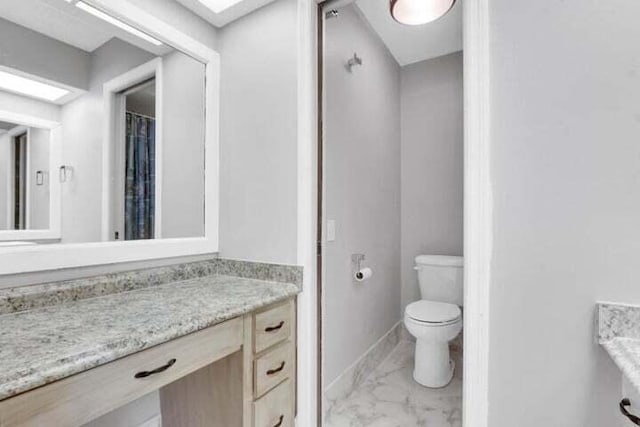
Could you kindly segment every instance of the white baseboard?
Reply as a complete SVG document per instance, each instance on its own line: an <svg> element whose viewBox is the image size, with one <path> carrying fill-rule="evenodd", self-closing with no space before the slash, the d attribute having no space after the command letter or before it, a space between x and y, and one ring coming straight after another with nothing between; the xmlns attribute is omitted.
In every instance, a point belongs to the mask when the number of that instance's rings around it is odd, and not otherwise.
<svg viewBox="0 0 640 427"><path fill-rule="evenodd" d="M402 330L404 327L402 321L399 321L361 356L326 387L323 398L324 400L324 413L326 414L335 403L338 400L346 397L368 377L373 371L389 354L394 349L401 339Z"/></svg>

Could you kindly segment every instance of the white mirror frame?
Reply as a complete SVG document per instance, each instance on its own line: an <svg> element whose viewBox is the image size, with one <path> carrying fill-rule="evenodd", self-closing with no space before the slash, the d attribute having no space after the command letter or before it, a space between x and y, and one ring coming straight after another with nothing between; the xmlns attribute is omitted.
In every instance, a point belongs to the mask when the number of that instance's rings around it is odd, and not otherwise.
<svg viewBox="0 0 640 427"><path fill-rule="evenodd" d="M219 104L220 82L220 56L216 51L126 0L86 0L84 1L116 18L128 23L169 45L193 57L205 65L206 90L205 111L205 230L204 237L145 240L125 242L120 241L20 246L0 246L0 274L14 274L65 268L118 263L213 253L218 252L219 194Z"/></svg>
<svg viewBox="0 0 640 427"><path fill-rule="evenodd" d="M6 229L0 230L0 242L7 242L61 239L61 187L58 177L58 169L61 164L61 123L34 115L23 114L4 110L0 110L0 121L10 122L27 128L31 127L50 130L50 134L48 179L49 183L49 227L46 229L24 229L20 230ZM28 201L27 203L27 211L29 210ZM8 209L11 203L8 203Z"/></svg>

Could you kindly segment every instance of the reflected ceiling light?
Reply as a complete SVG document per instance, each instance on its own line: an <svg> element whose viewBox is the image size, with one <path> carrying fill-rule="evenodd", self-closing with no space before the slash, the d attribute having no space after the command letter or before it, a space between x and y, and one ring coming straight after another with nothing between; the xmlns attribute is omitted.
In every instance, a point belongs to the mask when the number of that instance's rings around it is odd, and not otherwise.
<svg viewBox="0 0 640 427"><path fill-rule="evenodd" d="M229 8L242 1L243 0L199 0L200 2L215 13L217 14Z"/></svg>
<svg viewBox="0 0 640 427"><path fill-rule="evenodd" d="M0 89L49 101L55 101L70 93L71 91L58 87L32 79L14 74L4 71L0 71Z"/></svg>
<svg viewBox="0 0 640 427"><path fill-rule="evenodd" d="M97 9L82 1L78 1L75 5L79 8L102 20L126 31L140 38L157 46L161 46L163 43L158 40L139 30Z"/></svg>
<svg viewBox="0 0 640 427"><path fill-rule="evenodd" d="M428 23L436 20L445 15L453 6L456 0L390 0L390 11L393 18L399 23L407 25L419 25Z"/></svg>

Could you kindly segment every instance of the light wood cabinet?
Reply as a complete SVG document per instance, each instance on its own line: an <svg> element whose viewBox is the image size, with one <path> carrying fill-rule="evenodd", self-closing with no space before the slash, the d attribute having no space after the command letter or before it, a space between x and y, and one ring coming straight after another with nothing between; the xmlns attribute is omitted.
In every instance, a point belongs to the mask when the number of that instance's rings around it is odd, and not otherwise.
<svg viewBox="0 0 640 427"><path fill-rule="evenodd" d="M284 303L255 314L255 352L259 353L272 346L278 343L289 339L291 335L293 319L291 311L293 303Z"/></svg>
<svg viewBox="0 0 640 427"><path fill-rule="evenodd" d="M77 427L155 390L160 390L163 427L281 427L294 425L295 397L295 302L290 300L258 312L248 314L173 340L10 398L0 402L0 427L34 426ZM269 329L282 323L281 328Z"/></svg>
<svg viewBox="0 0 640 427"><path fill-rule="evenodd" d="M292 376L293 364L294 357L292 343L288 341L283 344L277 346L256 359L254 363L254 395L258 398L277 385Z"/></svg>
<svg viewBox="0 0 640 427"><path fill-rule="evenodd" d="M251 358L247 360L254 367L250 370L251 378L245 377L247 390L251 391L252 399L245 400L245 411L244 427L276 427L293 426L295 416L296 341L295 304L294 300L289 300L283 303L258 311L252 316L251 335L245 334L245 348L252 348ZM251 413L251 417L246 416Z"/></svg>
<svg viewBox="0 0 640 427"><path fill-rule="evenodd" d="M254 405L255 409L255 427L293 427L295 423L294 420L294 398L292 395L293 388L291 385L292 379L287 379L282 383L263 397L256 401Z"/></svg>

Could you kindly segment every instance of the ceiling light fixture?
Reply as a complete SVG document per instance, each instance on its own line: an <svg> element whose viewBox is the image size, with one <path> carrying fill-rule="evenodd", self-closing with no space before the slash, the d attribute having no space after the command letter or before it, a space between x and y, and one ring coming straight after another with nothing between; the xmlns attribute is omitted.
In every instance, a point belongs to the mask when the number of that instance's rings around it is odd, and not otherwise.
<svg viewBox="0 0 640 427"><path fill-rule="evenodd" d="M126 31L140 38L157 46L163 45L163 43L158 40L139 30L97 9L82 1L78 1L75 6L92 15L100 19Z"/></svg>
<svg viewBox="0 0 640 427"><path fill-rule="evenodd" d="M0 89L15 93L46 100L49 101L55 101L70 93L71 91L58 87L32 79L4 71L0 71Z"/></svg>
<svg viewBox="0 0 640 427"><path fill-rule="evenodd" d="M449 12L455 3L455 0L390 0L390 8L391 16L399 23L407 25L420 25L435 21Z"/></svg>
<svg viewBox="0 0 640 427"><path fill-rule="evenodd" d="M242 1L243 0L199 0L200 2L215 13L217 14L229 8Z"/></svg>

